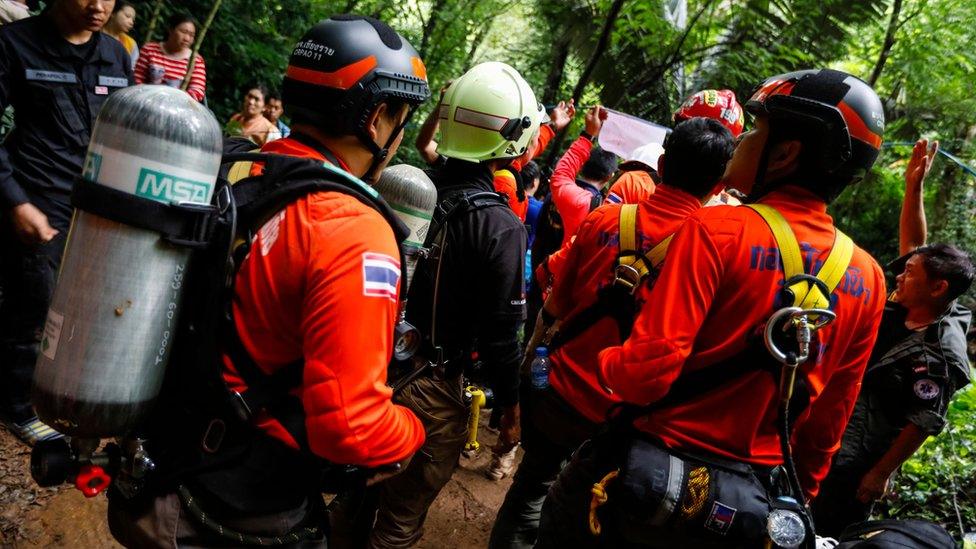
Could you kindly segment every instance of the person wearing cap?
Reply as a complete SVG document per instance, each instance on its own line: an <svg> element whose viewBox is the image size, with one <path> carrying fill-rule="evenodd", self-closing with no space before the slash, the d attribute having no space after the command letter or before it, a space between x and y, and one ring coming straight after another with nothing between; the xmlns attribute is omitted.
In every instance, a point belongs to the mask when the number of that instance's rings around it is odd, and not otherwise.
<svg viewBox="0 0 976 549"><path fill-rule="evenodd" d="M488 547L531 547L535 541L540 513L547 490L579 444L596 433L616 399L605 393L595 377L599 350L621 343L620 330L613 315L609 314L587 326L580 324L575 335L549 345L550 363L549 388L523 390L524 426L522 432L524 454L513 482L498 513ZM689 215L697 211L720 186L720 180L733 149L733 141L728 131L716 121L700 118L679 124L668 137L667 148L661 159L662 182L657 192L638 204L634 230L640 253L644 255L675 232ZM568 251L564 276L559 277L545 308L547 317L561 321L561 329L571 328L601 301L601 292L614 283L614 271L619 253L621 205L612 204L599 207L586 217Z"/></svg>
<svg viewBox="0 0 976 549"><path fill-rule="evenodd" d="M656 143L649 143L636 149L620 167L622 174L608 191L606 203L624 203L635 204L653 193L659 178L656 172L657 160L663 152L661 145ZM731 132L733 139L737 139L741 133L744 125L744 116L742 108L731 90L701 90L689 97L673 115L673 125L695 117L703 117L718 120Z"/></svg>
<svg viewBox="0 0 976 549"><path fill-rule="evenodd" d="M32 375L73 212L70 199L74 181L82 172L84 158L97 114L110 94L133 83L130 58L119 42L99 32L112 13L114 0L53 0L41 14L0 26L0 113L12 105L16 128L0 146L0 216L5 221L0 228L0 287L4 288L0 311L0 418L26 444L60 436L35 416L30 401Z"/></svg>
<svg viewBox="0 0 976 549"><path fill-rule="evenodd" d="M262 226L235 274L229 335L220 339L223 378L228 388L241 395L253 387L272 393L271 404L251 412L249 436L237 433L234 445L224 441L215 451L198 441L209 439L210 428L197 435L194 421L157 434L155 444L201 463L180 469L181 460L168 460L171 470L155 471L162 478L132 500L111 491L108 520L114 538L128 547L235 546L287 539L302 547L326 547L327 521L322 497L324 472L353 468L364 472L366 485L375 483L403 468L425 440L423 426L412 411L392 403L392 390L387 385L387 368L392 355L401 274L398 242L407 230L390 224L379 211L346 192L318 191L294 199ZM311 27L293 49L282 87L285 107L294 124L291 136L263 144L261 153L330 164L365 189L395 153L413 111L430 96L424 64L412 46L387 24L369 17L338 14ZM272 164L257 161L251 166L250 175L259 176ZM280 374L297 364L302 375L294 380ZM264 541L237 537L227 532L263 537ZM227 445L245 450L226 457ZM228 427L225 439L237 432Z"/></svg>
<svg viewBox="0 0 976 549"><path fill-rule="evenodd" d="M957 298L968 290L976 274L972 260L966 252L954 246L942 243L926 244L927 232L923 202L923 184L938 147L937 143L929 149L927 140L918 140L905 172L906 188L901 217L899 245L901 257L888 265L889 272L895 274L896 288L888 297L879 332L854 410L828 474L812 507L818 532L825 536L839 537L846 527L869 519L875 501L884 496L891 477L928 437L938 435L946 426L948 408L954 393L970 383L970 371L966 337L972 321L972 311L958 303Z"/></svg>
<svg viewBox="0 0 976 549"><path fill-rule="evenodd" d="M520 355L518 332L524 317L524 262L527 238L524 226L508 206L507 200L494 191L493 174L532 148L544 111L528 84L515 69L501 62L488 62L477 65L451 83L442 100L441 138L436 151L448 160L433 176L438 190L438 203L425 246L437 251L427 259L418 263L410 289L407 320L426 336L418 354L432 365L399 392L396 400L416 412L426 427L427 440L405 472L380 487L378 513L368 541L371 547L409 547L421 538L428 508L455 471L467 436L469 406L464 397L463 376L493 390L495 406L502 408L499 442L507 446L519 441L518 370Z"/></svg>
<svg viewBox="0 0 976 549"><path fill-rule="evenodd" d="M766 525L772 503L785 507L795 520L790 533L811 536L802 503L815 497L842 436L878 331L886 286L878 262L835 228L826 205L863 177L878 157L884 126L882 103L869 85L845 72L826 69L793 72L771 78L759 86L745 107L756 116L754 128L741 136L724 175L725 182L748 194L749 205L705 207L690 216L672 240L658 278L642 305L625 343L599 352L598 383L624 403L615 410L612 435L593 438L581 447L550 489L543 508L537 547L724 546L762 547L769 542ZM775 324L769 333L784 360L803 357L792 393L779 391L779 376L789 373L764 344L763 329L773 317L782 318L799 299L802 309L829 307L833 322L815 331L806 350L799 343L800 329L781 333ZM789 416L780 419L783 399L789 400ZM787 461L782 448L792 446L792 460ZM791 429L783 440L781 419ZM785 265L793 274L785 285Z"/></svg>

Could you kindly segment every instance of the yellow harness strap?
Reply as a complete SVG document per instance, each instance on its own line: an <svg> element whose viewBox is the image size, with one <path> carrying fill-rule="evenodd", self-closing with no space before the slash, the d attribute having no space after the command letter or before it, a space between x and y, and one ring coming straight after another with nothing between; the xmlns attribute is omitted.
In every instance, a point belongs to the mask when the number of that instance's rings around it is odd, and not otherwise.
<svg viewBox="0 0 976 549"><path fill-rule="evenodd" d="M853 241L845 234L835 227L835 237L833 246L825 262L815 275L828 289L829 293L825 296L817 286L809 281L801 280L792 284L789 288L795 298L792 305L805 309L820 308L829 310L830 300L829 296L843 278L852 258L854 246ZM800 247L793 232L788 223L775 208L762 204L749 204L746 206L757 212L766 222L770 228L779 249L782 262L785 280L788 281L797 275L805 274Z"/></svg>
<svg viewBox="0 0 976 549"><path fill-rule="evenodd" d="M232 164L228 172L227 180L232 184L235 184L239 181L250 176L251 169L254 163L251 161L240 161ZM255 150L250 152L256 152Z"/></svg>
<svg viewBox="0 0 976 549"><path fill-rule="evenodd" d="M637 246L637 229L636 222L638 206L634 204L624 204L621 208L619 219L619 243L618 266L624 266L632 268L637 271L641 280L646 277L651 267L655 268L659 267L665 258L667 250L673 235L667 237L642 256L639 252Z"/></svg>

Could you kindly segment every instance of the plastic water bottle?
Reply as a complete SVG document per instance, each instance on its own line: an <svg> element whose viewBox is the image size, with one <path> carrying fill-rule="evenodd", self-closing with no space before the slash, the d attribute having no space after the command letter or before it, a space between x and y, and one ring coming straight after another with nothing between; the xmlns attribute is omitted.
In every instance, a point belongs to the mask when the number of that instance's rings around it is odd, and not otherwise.
<svg viewBox="0 0 976 549"><path fill-rule="evenodd" d="M530 370L531 374L531 382L533 389L541 390L549 387L549 381L548 377L550 369L550 360L548 356L548 349L545 347L538 347L536 350L536 358L532 361Z"/></svg>

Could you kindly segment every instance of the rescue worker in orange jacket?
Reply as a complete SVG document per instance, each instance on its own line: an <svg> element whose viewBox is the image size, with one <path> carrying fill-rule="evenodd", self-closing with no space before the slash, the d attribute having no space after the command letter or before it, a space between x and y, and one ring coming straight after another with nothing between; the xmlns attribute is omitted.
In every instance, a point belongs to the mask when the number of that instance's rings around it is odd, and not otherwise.
<svg viewBox="0 0 976 549"><path fill-rule="evenodd" d="M800 383L786 417L780 418L788 391L781 394L776 380L789 372L773 361L757 334L776 311L795 302L791 292L783 291L784 271L773 227L783 228L749 207L716 206L694 213L672 240L664 266L624 345L603 350L597 375L605 389L631 405L618 415L628 436L596 439L583 445L549 491L542 515L538 547L578 546L648 546L672 547L681 544L698 547L760 546L768 541L766 524L772 507L794 502L789 510L803 526L801 539L813 540L802 502L815 496L853 408L862 375L876 337L885 297L884 278L874 258L850 244L850 257L833 292L821 281L791 277L790 289L798 280L830 307L837 320L813 334L807 360L799 368ZM726 182L748 193L751 201L778 211L795 236L798 260L807 276L817 275L825 262L841 268L831 252L846 240L835 228L825 206L847 186L859 180L877 159L884 123L881 101L866 83L842 72L826 69L789 73L766 80L745 106L756 118L755 127L741 138L726 171ZM795 467L785 460L779 427L789 419L793 427L785 442L792 442ZM800 358L804 347L795 344L789 354ZM592 493L606 496L606 506L593 501Z"/></svg>
<svg viewBox="0 0 976 549"><path fill-rule="evenodd" d="M578 337L550 346L551 368L549 376L550 388L523 390L523 417L522 442L525 453L513 482L498 513L489 544L491 548L510 547L530 547L535 541L540 511L547 490L579 444L594 434L615 399L604 392L595 375L599 350L622 343L617 320L613 314L600 315L592 323L585 320L586 314L601 301L600 294L615 282L614 270L619 252L621 205L609 204L594 210L585 219L567 253L565 275L559 278L543 313L563 321L561 327L570 328L578 321ZM670 136L660 164L663 181L657 192L637 205L635 240L639 253L644 254L673 234L690 214L697 211L716 190L734 146L730 133L717 121L697 118L678 125Z"/></svg>
<svg viewBox="0 0 976 549"><path fill-rule="evenodd" d="M230 389L245 393L244 366L270 377L293 364L302 364L299 385L288 389L292 405L255 410L252 423L257 432L246 458L219 462L214 471L196 471L182 479L205 514L218 519L221 526L250 535L278 537L319 525L319 535L304 542L301 547L326 547L324 507L318 480L322 473L306 465L316 460L381 470L366 481L376 482L405 465L425 440L422 424L410 410L392 403L386 375L393 348L393 327L397 318L401 260L392 227L379 212L347 194L321 191L302 196L277 213L260 229L236 274L232 316L239 345L224 348L224 377ZM373 179L397 150L404 127L416 107L430 96L423 64L415 50L384 22L362 16L335 16L310 28L293 50L283 84L284 105L293 122L291 137L266 144L260 152L318 160L342 169L353 178ZM170 547L227 543L223 536L184 508L176 493L161 493L142 503L113 498L109 516L113 534L124 545ZM251 175L261 173L265 164L256 162Z"/></svg>

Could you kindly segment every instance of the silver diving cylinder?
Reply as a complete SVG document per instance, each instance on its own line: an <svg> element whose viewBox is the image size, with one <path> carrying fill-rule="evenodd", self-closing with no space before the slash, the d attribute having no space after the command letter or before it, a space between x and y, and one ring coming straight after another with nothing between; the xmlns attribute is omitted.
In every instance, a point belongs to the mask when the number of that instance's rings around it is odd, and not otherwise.
<svg viewBox="0 0 976 549"><path fill-rule="evenodd" d="M404 255L402 259L406 264L406 281L401 287L401 296L399 318L395 331L394 357L398 360L406 360L412 356L420 346L421 338L420 333L405 320L406 306L406 296L429 229L433 213L437 203L437 190L431 180L421 169L405 164L399 164L385 169L374 186L400 219L410 229L410 234L404 242L402 247Z"/></svg>
<svg viewBox="0 0 976 549"><path fill-rule="evenodd" d="M40 418L62 433L76 437L119 437L136 426L159 393L177 325L183 279L190 251L165 242L159 234L76 209L73 219L58 280L46 321L34 376L33 403ZM143 85L120 90L109 97L98 115L87 153L83 175L85 179L150 201L209 204L214 190L222 149L221 128L210 111L180 90L164 86Z"/></svg>
<svg viewBox="0 0 976 549"><path fill-rule="evenodd" d="M413 274L426 237L437 202L437 189L424 171L405 163L385 168L374 187L395 212L402 222L410 229L410 233L403 245L405 257L407 282L401 292L402 296L406 294L406 290L413 278Z"/></svg>

